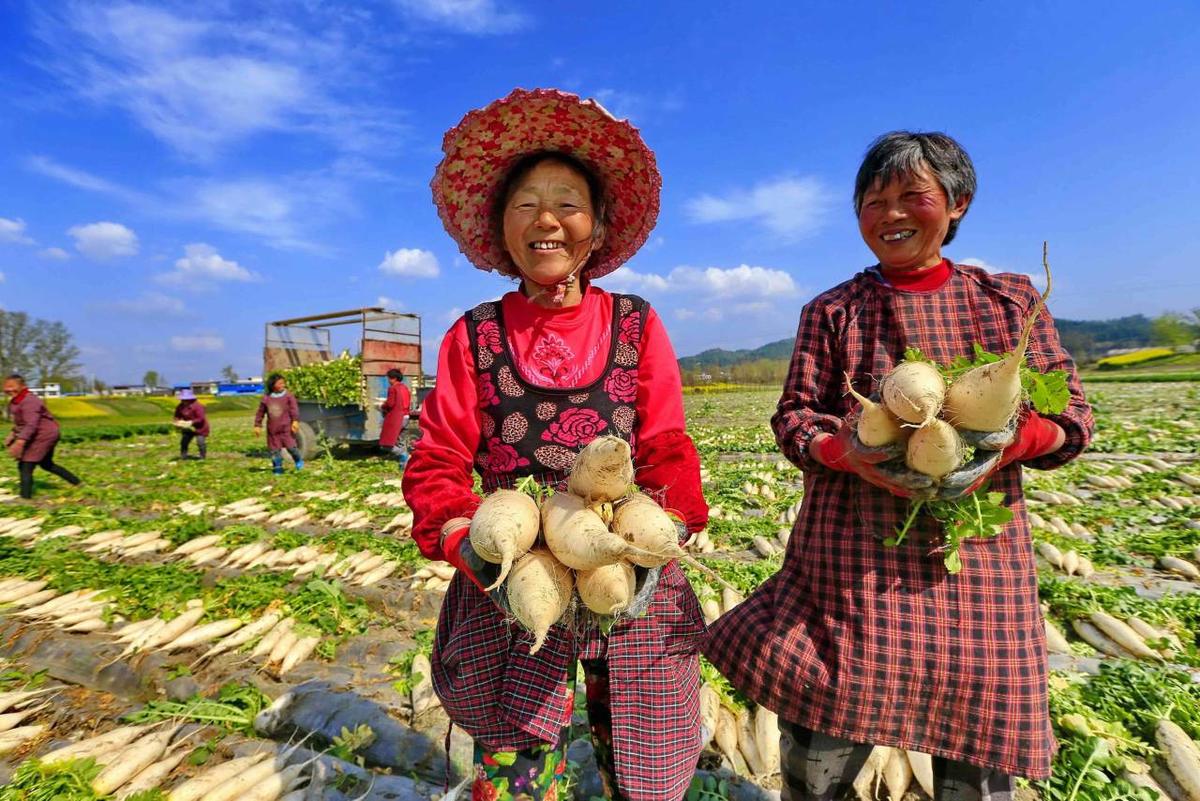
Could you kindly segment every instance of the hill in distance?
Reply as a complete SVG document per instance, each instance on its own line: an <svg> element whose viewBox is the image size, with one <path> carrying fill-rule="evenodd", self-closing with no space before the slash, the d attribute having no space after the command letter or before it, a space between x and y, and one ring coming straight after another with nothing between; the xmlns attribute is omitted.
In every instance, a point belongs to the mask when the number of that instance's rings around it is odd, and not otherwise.
<svg viewBox="0 0 1200 801"><path fill-rule="evenodd" d="M1064 345L1079 363L1091 361L1103 355L1106 350L1113 348L1132 348L1145 347L1151 345L1151 320L1144 315L1135 315L1116 319L1092 321L1055 320ZM678 359L681 370L686 373L701 368L726 368L762 360L790 360L795 340L788 338L772 342L755 349L726 350L719 347Z"/></svg>

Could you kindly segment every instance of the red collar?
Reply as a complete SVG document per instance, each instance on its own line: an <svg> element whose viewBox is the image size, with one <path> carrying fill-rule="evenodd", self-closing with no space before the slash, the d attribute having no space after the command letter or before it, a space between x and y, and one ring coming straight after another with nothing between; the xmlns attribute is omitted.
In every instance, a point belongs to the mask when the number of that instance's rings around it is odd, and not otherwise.
<svg viewBox="0 0 1200 801"><path fill-rule="evenodd" d="M929 291L938 289L948 281L952 273L949 259L944 259L935 266L916 271L900 270L891 270L886 267L881 267L882 276L895 288L905 291Z"/></svg>
<svg viewBox="0 0 1200 801"><path fill-rule="evenodd" d="M29 393L29 388L25 387L16 395L12 399L9 403L15 404L21 402Z"/></svg>

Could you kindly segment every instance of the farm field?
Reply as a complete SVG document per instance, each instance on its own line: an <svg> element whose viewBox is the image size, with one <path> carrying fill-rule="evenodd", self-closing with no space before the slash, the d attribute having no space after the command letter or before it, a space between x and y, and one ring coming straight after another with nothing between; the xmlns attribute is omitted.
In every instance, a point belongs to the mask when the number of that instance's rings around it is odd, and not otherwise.
<svg viewBox="0 0 1200 801"><path fill-rule="evenodd" d="M0 801L80 801L121 796L140 778L145 785L135 801L188 798L181 785L230 764L257 783L228 798L278 798L309 783L306 798L419 799L441 796L446 778L464 779L471 743L455 728L446 754L447 720L431 691L427 655L447 572L423 560L408 536L410 521L392 461L340 451L312 459L303 472L275 476L246 414L215 420L208 462L176 461L177 440L165 435L70 443L58 458L85 479L77 489L40 474L35 504L6 501L0 508L0 704L0 777ZM1025 788L1026 797L1060 801L1148 798L1126 781L1145 764L1162 774L1156 729L1165 716L1200 740L1200 567L1200 384L1106 383L1090 388L1099 423L1097 441L1086 457L1058 472L1025 474L1047 620L1065 637L1051 656L1051 711L1061 745L1053 779ZM800 473L779 457L767 423L778 393L773 390L687 396L690 429L701 451L712 523L689 547L704 564L746 595L777 569L802 494ZM714 697L744 733L709 742L689 801L765 798L779 780L749 733L770 725L705 664L706 697ZM571 790L582 801L599 794L582 723L573 732ZM56 747L115 731L130 731L140 763L111 743L68 753L53 768L41 760ZM1094 631L1102 613L1147 627L1133 653ZM740 599L688 568L709 617ZM134 764L161 766L158 775L129 776L112 795L97 794L89 784L110 785ZM0 477L0 497L15 490L14 471Z"/></svg>

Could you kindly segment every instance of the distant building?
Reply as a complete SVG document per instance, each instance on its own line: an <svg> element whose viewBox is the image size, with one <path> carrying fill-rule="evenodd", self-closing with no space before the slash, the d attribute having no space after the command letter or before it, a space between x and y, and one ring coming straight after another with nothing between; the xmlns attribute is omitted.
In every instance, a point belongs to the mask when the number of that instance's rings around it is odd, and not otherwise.
<svg viewBox="0 0 1200 801"><path fill-rule="evenodd" d="M137 396L144 396L148 394L148 388L144 385L115 385L110 388L110 393L114 396L122 397Z"/></svg>
<svg viewBox="0 0 1200 801"><path fill-rule="evenodd" d="M62 396L61 385L58 383L47 383L43 386L28 387L30 392L40 397L47 398L56 398Z"/></svg>

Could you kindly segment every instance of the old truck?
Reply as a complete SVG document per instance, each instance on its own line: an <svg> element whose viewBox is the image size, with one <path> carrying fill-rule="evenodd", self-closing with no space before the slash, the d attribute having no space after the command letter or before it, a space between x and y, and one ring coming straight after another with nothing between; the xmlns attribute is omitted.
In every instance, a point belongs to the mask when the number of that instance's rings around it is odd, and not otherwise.
<svg viewBox="0 0 1200 801"><path fill-rule="evenodd" d="M266 324L264 351L264 375L304 365L328 361L334 358L331 329L343 326L360 327L358 340L364 384L364 403L328 406L312 399L298 398L301 421L296 441L305 458L310 458L319 451L321 439L353 446L374 446L378 444L384 417L376 401L386 396L388 387L386 373L394 367L402 370L413 397L414 417L426 393L422 368L421 322L419 315L387 311L379 306L274 321ZM415 422L409 422L409 436L415 428Z"/></svg>

